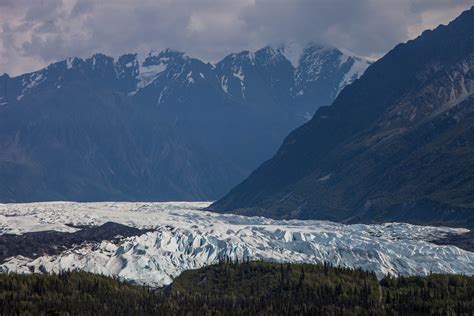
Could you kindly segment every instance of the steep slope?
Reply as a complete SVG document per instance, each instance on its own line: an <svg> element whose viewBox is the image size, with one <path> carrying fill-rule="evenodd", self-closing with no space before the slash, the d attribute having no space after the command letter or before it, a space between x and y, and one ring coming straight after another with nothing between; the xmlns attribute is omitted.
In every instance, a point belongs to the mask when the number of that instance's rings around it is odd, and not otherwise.
<svg viewBox="0 0 474 316"><path fill-rule="evenodd" d="M417 39L399 45L368 68L363 76L342 91L331 106L320 108L310 121L290 134L274 157L265 163L221 200L212 205L211 209L282 218L307 218L343 221L405 221L417 223L437 223L473 226L474 220L474 98L474 8L465 12L447 26L440 26L433 31L426 31Z"/></svg>
<svg viewBox="0 0 474 316"><path fill-rule="evenodd" d="M255 52L245 52L229 55L215 66L170 49L157 53L151 53L142 61L134 54L125 54L116 59L98 53L88 59L72 58L52 64L39 71L11 78L7 75L0 76L0 201L81 200L210 200L221 196L250 173L257 166L274 153L287 133L304 122L321 104L317 102L302 104L293 93L297 74L304 73L306 69L293 66L278 49L267 47ZM330 85L334 89L347 83L342 80L323 82L306 87L306 91L318 90L320 85ZM328 63L326 72L337 72L341 78L352 71L346 67ZM343 60L356 60L333 49L327 49ZM298 84L312 80L316 77L308 74ZM318 64L319 56L313 56L313 62Z"/></svg>

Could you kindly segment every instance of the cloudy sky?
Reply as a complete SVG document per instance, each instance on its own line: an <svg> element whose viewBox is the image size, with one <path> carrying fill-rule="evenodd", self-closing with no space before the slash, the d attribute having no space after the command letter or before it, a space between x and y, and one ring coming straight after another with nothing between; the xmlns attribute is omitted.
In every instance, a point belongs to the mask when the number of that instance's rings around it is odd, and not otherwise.
<svg viewBox="0 0 474 316"><path fill-rule="evenodd" d="M398 43L416 37L423 30L447 23L461 12L474 4L473 0L227 0L23 0L0 0L0 73L6 72L14 75L40 68L51 62L74 56L87 57L98 51L114 56L131 51L145 54L151 50L160 50L168 47L184 51L193 56L210 61L215 61L229 53L248 49L252 50L269 44L317 42L343 48L362 56L374 58L379 57Z"/></svg>

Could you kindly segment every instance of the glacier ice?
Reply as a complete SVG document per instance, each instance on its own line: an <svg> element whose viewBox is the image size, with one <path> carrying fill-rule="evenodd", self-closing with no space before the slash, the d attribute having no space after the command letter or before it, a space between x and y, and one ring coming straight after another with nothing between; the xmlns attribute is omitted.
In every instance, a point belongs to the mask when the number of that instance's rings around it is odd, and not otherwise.
<svg viewBox="0 0 474 316"><path fill-rule="evenodd" d="M143 235L96 243L82 244L54 256L43 256L33 259L19 256L9 258L0 264L0 271L6 272L11 271L26 273L33 271L57 272L62 270L77 269L119 277L130 282L155 286L167 285L184 270L197 268L214 263L222 256L241 259L248 257L252 260L319 263L325 261L337 265L362 268L374 271L379 278L386 274L421 275L434 272L474 274L474 253L450 245L442 246L429 242L450 233L462 233L467 230L441 227L418 226L402 223L389 223L373 225L356 224L348 225L326 221L276 220L260 217L248 217L230 214L220 214L203 211L209 202L173 202L151 203L108 202L98 203L46 202L21 204L0 204L0 233L21 234L34 231L53 230L68 232L74 231L78 225L99 225L110 221L138 228L153 229Z"/></svg>

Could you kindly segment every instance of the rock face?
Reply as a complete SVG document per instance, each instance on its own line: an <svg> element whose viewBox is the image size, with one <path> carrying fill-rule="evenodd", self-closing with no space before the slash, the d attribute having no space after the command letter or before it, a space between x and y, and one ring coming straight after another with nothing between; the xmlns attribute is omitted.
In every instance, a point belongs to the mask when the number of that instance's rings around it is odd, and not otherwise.
<svg viewBox="0 0 474 316"><path fill-rule="evenodd" d="M216 64L205 63L180 52L169 50L150 54L142 61L134 54L127 54L116 59L98 53L88 59L72 58L52 64L42 70L12 78L7 75L0 76L0 201L79 200L206 200L218 198L243 179L256 167L275 152L286 134L309 119L319 106L329 104L341 88L360 76L368 64L360 59L342 54L338 49L309 46L298 55L297 62L293 64L285 56L285 48L266 47L255 52L245 52L229 55Z"/></svg>
<svg viewBox="0 0 474 316"><path fill-rule="evenodd" d="M290 134L273 158L263 164L225 197L211 206L212 210L237 212L242 214L263 215L277 218L326 219L338 221L357 222L402 221L425 224L474 225L474 8L465 12L447 26L440 26L432 31L426 31L416 39L397 46L385 56L370 66L362 77L343 90L330 107L321 107L310 121Z"/></svg>

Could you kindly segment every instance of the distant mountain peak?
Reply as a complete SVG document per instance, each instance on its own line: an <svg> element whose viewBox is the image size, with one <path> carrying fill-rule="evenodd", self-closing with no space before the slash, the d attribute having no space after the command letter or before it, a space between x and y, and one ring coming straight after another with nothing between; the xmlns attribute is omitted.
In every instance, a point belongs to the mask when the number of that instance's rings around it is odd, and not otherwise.
<svg viewBox="0 0 474 316"><path fill-rule="evenodd" d="M17 201L25 199L214 199L222 194L274 151L288 132L308 120L319 106L329 104L348 69L328 65L327 74L318 80L310 76L302 77L297 88L294 81L308 69L293 67L288 59L275 47L267 46L255 51L244 51L228 55L214 66L175 50L168 49L141 56L135 53L128 53L115 58L102 54L95 54L87 58L71 58L52 64L41 70L11 78L5 75L0 78L0 113L0 125L4 132L0 133L0 174L6 175L0 183L0 200ZM66 157L61 161L74 162L57 166L58 157ZM25 186L22 181L27 181L32 185ZM61 179L54 182L48 179Z"/></svg>
<svg viewBox="0 0 474 316"><path fill-rule="evenodd" d="M283 89L279 94L280 102L288 103L295 99L302 99L299 103L314 104L327 104L348 84L359 78L369 63L359 58L345 55L336 49L313 44L307 47L293 43L291 45L279 46L269 45L255 51L246 50L228 55L216 64L207 64L180 51L168 48L160 51L151 51L142 59L137 53L128 53L121 55L116 59L101 53L97 53L87 58L72 57L60 62L54 63L45 68L30 74L21 75L22 88L16 97L18 100L35 92L43 82L55 81L57 89L65 87L64 78L82 76L90 72L94 78L116 80L128 94L133 95L159 78L164 78L161 81L163 88L169 85L164 81L173 79L175 84L189 87L195 83L202 82L221 87L221 91L227 95L242 100L254 94L259 94L255 79L255 75L275 89ZM321 85L326 79L319 80L319 72L329 72L330 88L315 89L306 84L313 81L315 85ZM332 54L341 58L340 64L349 63L343 67L334 62L330 65L328 57ZM308 109L303 117L310 117L313 111ZM252 78L252 88L247 85L247 78ZM219 83L208 83L212 78L217 78ZM307 91L315 91L317 99L311 100L315 95ZM161 103L163 93L160 92L158 98ZM267 102L256 98L253 102ZM297 68L293 67L298 58ZM319 69L324 64L326 69Z"/></svg>
<svg viewBox="0 0 474 316"><path fill-rule="evenodd" d="M85 60L88 61L92 64L93 67L98 67L105 64L105 65L110 64L114 62L114 59L111 57L101 53L96 53L90 57ZM78 57L73 57L76 58Z"/></svg>
<svg viewBox="0 0 474 316"><path fill-rule="evenodd" d="M139 63L137 59L137 54L135 53L129 53L127 54L121 55L115 63L115 67L118 79L119 78L133 78L139 75Z"/></svg>
<svg viewBox="0 0 474 316"><path fill-rule="evenodd" d="M227 61L231 61L234 64L239 64L243 63L248 64L255 65L255 52L247 51L249 50L245 50L237 53L233 53L225 57L224 56L223 62Z"/></svg>
<svg viewBox="0 0 474 316"><path fill-rule="evenodd" d="M71 69L84 63L84 60L82 58L74 57L69 57L71 58L67 58L65 61L67 69Z"/></svg>
<svg viewBox="0 0 474 316"><path fill-rule="evenodd" d="M351 59L362 61L365 61L368 65L370 62L364 58L357 55L345 49L340 49L332 46L319 44L320 43L311 42L303 44L296 42L287 43L270 46L269 47L283 55L286 59L290 61L294 68L298 68L300 65L301 58L307 55L313 55L313 57L318 57L320 58L332 54L340 55L344 60Z"/></svg>
<svg viewBox="0 0 474 316"><path fill-rule="evenodd" d="M163 64L169 63L170 61L183 60L188 60L190 57L183 52L171 49L168 48L157 53L156 51L151 51L147 56L143 62L142 65L143 66Z"/></svg>

